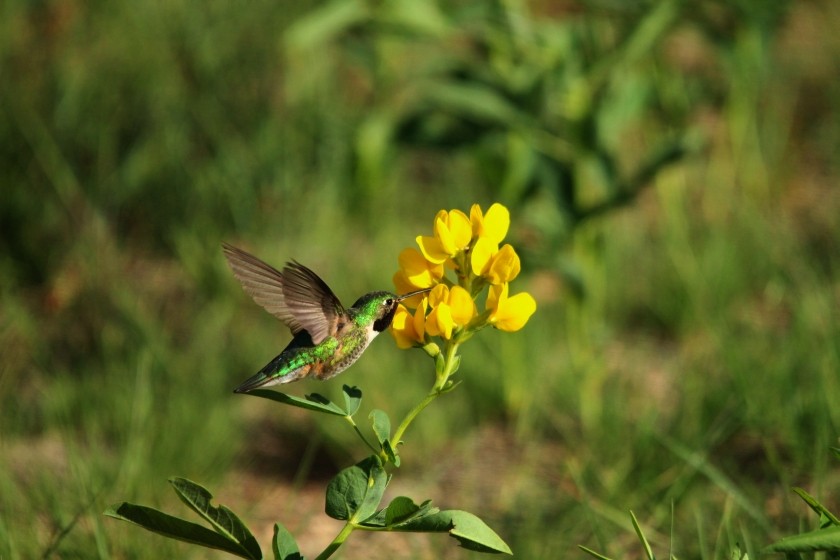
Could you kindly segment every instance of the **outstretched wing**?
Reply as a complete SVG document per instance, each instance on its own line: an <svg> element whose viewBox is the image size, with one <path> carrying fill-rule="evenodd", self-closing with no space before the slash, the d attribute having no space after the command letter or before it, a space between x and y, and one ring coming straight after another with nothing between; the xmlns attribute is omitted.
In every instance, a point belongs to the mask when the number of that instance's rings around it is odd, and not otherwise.
<svg viewBox="0 0 840 560"><path fill-rule="evenodd" d="M339 321L346 316L345 311L340 301L324 281L308 268L294 261L285 266L283 272L283 291L286 305L294 317L310 335L314 344L318 344L326 338L329 334L337 331Z"/></svg>
<svg viewBox="0 0 840 560"><path fill-rule="evenodd" d="M241 284L245 292L253 298L255 302L288 325L294 335L305 329L310 335L314 344L319 344L335 327L340 317L344 315L344 310L340 302L325 283L312 271L297 263L289 263L282 273L258 258L242 250L227 244L223 244L223 252L232 271Z"/></svg>

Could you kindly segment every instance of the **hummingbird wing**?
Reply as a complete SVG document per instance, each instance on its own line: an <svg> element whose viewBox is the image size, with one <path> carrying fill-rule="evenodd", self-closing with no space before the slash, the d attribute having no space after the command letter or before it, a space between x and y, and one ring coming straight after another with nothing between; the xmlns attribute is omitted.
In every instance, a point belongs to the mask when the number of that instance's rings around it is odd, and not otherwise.
<svg viewBox="0 0 840 560"><path fill-rule="evenodd" d="M295 335L305 327L299 322L286 304L283 288L284 280L282 273L258 258L242 250L223 242L223 252L232 271L242 286L245 292L253 298L256 303L285 323Z"/></svg>
<svg viewBox="0 0 840 560"><path fill-rule="evenodd" d="M292 261L285 266L283 272L283 292L286 306L294 318L310 335L314 344L319 344L329 335L337 332L340 321L346 317L346 312L340 301L324 281L312 271L299 263Z"/></svg>
<svg viewBox="0 0 840 560"><path fill-rule="evenodd" d="M324 281L319 278L313 271L296 262L288 263L282 273L258 258L240 249L224 243L223 251L230 267L246 293L250 295L256 303L281 320L296 334L303 330L308 331L314 345L320 344L330 333L336 332L340 319L347 316L341 303Z"/></svg>

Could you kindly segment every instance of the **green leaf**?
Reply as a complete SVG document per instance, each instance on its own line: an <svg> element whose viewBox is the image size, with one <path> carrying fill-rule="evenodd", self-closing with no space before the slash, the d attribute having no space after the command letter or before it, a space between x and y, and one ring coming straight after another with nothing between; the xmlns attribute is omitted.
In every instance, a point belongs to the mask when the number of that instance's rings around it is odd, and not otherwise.
<svg viewBox="0 0 840 560"><path fill-rule="evenodd" d="M252 551L220 534L205 527L170 515L148 507L123 502L113 505L105 511L104 515L133 523L150 531L166 537L197 545L220 550L248 559L259 559L263 556L258 547L256 556Z"/></svg>
<svg viewBox="0 0 840 560"><path fill-rule="evenodd" d="M441 394L445 394L452 391L464 381L462 380L454 381L451 379L449 379L441 390L440 389Z"/></svg>
<svg viewBox="0 0 840 560"><path fill-rule="evenodd" d="M399 26L404 33L428 34L437 36L441 36L449 30L451 26L442 10L433 2L387 2L379 6L379 11L385 21L392 25Z"/></svg>
<svg viewBox="0 0 840 560"><path fill-rule="evenodd" d="M461 356L459 355L455 355L452 360L452 364L450 367L450 376L454 375L459 370L461 363Z"/></svg>
<svg viewBox="0 0 840 560"><path fill-rule="evenodd" d="M285 527L275 522L274 529L274 537L272 543L272 549L275 560L303 560L295 540Z"/></svg>
<svg viewBox="0 0 840 560"><path fill-rule="evenodd" d="M307 13L307 15L298 19L286 32L286 42L291 47L302 49L312 49L321 47L347 33L369 17L369 11L365 3L359 0L335 0Z"/></svg>
<svg viewBox="0 0 840 560"><path fill-rule="evenodd" d="M732 550L730 554L730 560L749 560L749 557L747 553L742 553L740 547L736 544Z"/></svg>
<svg viewBox="0 0 840 560"><path fill-rule="evenodd" d="M476 82L461 82L452 80L428 82L421 87L421 91L432 105L446 112L464 119L472 119L506 128L526 125L530 120L527 115L520 112L518 108L492 87Z"/></svg>
<svg viewBox="0 0 840 560"><path fill-rule="evenodd" d="M436 374L438 377L442 375L446 366L446 361L443 353L440 353L435 356L435 366Z"/></svg>
<svg viewBox="0 0 840 560"><path fill-rule="evenodd" d="M378 457L374 455L354 465L343 470L334 478L330 482L327 489L325 511L331 518L342 520L351 520L360 522L374 515L387 485L388 477Z"/></svg>
<svg viewBox="0 0 840 560"><path fill-rule="evenodd" d="M338 416L347 416L347 412L342 409L321 395L316 393L310 395L306 395L305 399L288 395L284 393L270 390L260 389L248 392L247 394L293 406L313 411L325 413Z"/></svg>
<svg viewBox="0 0 840 560"><path fill-rule="evenodd" d="M342 388L345 401L346 409L346 415L352 417L358 410L361 404L362 392L358 387L350 387L344 384Z"/></svg>
<svg viewBox="0 0 840 560"><path fill-rule="evenodd" d="M802 488L794 487L792 490L800 496L820 517L820 525L825 528L832 525L836 526L840 526L840 520L830 511Z"/></svg>
<svg viewBox="0 0 840 560"><path fill-rule="evenodd" d="M399 531L424 532L447 532L460 543L462 547L470 550L488 553L500 553L513 554L506 543L490 528L479 518L471 513L459 510L446 510L413 518L404 523L393 526L390 530Z"/></svg>
<svg viewBox="0 0 840 560"><path fill-rule="evenodd" d="M367 527L374 527L381 528L388 527L394 530L400 530L399 527L404 525L413 519L426 515L439 513L439 509L431 505L431 500L427 500L418 507L411 499L401 496L394 499L388 507L380 511L375 515L365 520L362 526Z"/></svg>
<svg viewBox="0 0 840 560"><path fill-rule="evenodd" d="M840 552L840 527L831 527L826 529L821 529L814 531L786 537L764 548L762 553L795 553L820 551L833 552Z"/></svg>
<svg viewBox="0 0 840 560"><path fill-rule="evenodd" d="M840 459L840 448L836 447L830 447L829 449L832 451L836 458Z"/></svg>
<svg viewBox="0 0 840 560"><path fill-rule="evenodd" d="M388 416L383 410L375 409L370 413L369 417L372 421L373 430L380 444L388 440L390 437L391 424Z"/></svg>
<svg viewBox="0 0 840 560"><path fill-rule="evenodd" d="M386 440L381 443L381 446L388 458L395 467L400 467L400 458L397 452L393 447L390 440Z"/></svg>
<svg viewBox="0 0 840 560"><path fill-rule="evenodd" d="M415 515L420 510L420 506L416 505L409 497L400 496L391 501L385 511L385 523L389 526L406 521Z"/></svg>
<svg viewBox="0 0 840 560"><path fill-rule="evenodd" d="M212 494L200 485L186 479L178 477L174 477L169 480L182 500L192 509L210 523L217 532L232 541L242 545L245 549L249 551L252 557L261 558L262 553L256 540L249 530L233 512L223 505L217 507L211 506Z"/></svg>
<svg viewBox="0 0 840 560"><path fill-rule="evenodd" d="M390 420L387 414L383 411L378 409L374 409L369 416L372 421L373 430L376 436L381 448L391 462L398 468L400 464L400 460L396 450L389 440L390 436L391 426Z"/></svg>

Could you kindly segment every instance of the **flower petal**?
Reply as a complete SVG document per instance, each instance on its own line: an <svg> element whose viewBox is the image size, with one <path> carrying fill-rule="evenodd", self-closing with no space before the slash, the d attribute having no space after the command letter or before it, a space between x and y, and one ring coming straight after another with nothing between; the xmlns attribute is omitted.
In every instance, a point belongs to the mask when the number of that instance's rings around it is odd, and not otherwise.
<svg viewBox="0 0 840 560"><path fill-rule="evenodd" d="M468 246L472 238L472 227L469 218L460 210L454 209L449 212L448 219L448 225L455 245L458 250L462 250Z"/></svg>
<svg viewBox="0 0 840 560"><path fill-rule="evenodd" d="M413 318L414 330L418 337L418 341L422 343L424 341L426 329L425 329L427 305L427 298L424 297L415 311Z"/></svg>
<svg viewBox="0 0 840 560"><path fill-rule="evenodd" d="M454 255L458 249L456 245L455 239L451 231L447 222L444 218L436 218L434 225L434 229L435 237L438 241L443 252L448 256Z"/></svg>
<svg viewBox="0 0 840 560"><path fill-rule="evenodd" d="M470 264L473 272L476 276L480 276L484 274L492 257L498 250L498 245L489 239L481 236L475 243L470 252Z"/></svg>
<svg viewBox="0 0 840 560"><path fill-rule="evenodd" d="M442 264L449 256L444 249L437 237L417 236L416 241L421 252L425 259L431 263L438 264Z"/></svg>
<svg viewBox="0 0 840 560"><path fill-rule="evenodd" d="M422 287L419 286L415 286L408 278L403 270L399 270L393 275L392 280L398 294L412 292Z"/></svg>
<svg viewBox="0 0 840 560"><path fill-rule="evenodd" d="M484 217L482 230L479 235L489 238L497 244L501 242L507 234L510 224L510 217L509 210L504 206L498 203L494 203L488 210Z"/></svg>
<svg viewBox="0 0 840 560"><path fill-rule="evenodd" d="M477 313L474 301L467 290L459 286L454 286L450 291L448 300L451 308L452 316L454 323L460 326L464 326L468 324Z"/></svg>
<svg viewBox="0 0 840 560"><path fill-rule="evenodd" d="M391 325L391 333L395 340L399 348L404 349L410 348L422 340L422 337L418 336L413 318L409 312L403 305L399 305L394 315Z"/></svg>
<svg viewBox="0 0 840 560"><path fill-rule="evenodd" d="M506 244L493 256L485 275L493 285L512 281L519 273L521 269L520 259L513 248L510 244Z"/></svg>
<svg viewBox="0 0 840 560"><path fill-rule="evenodd" d="M486 310L497 310L499 306L499 302L507 299L508 295L508 286L507 282L502 284L494 285L490 286L485 305Z"/></svg>
<svg viewBox="0 0 840 560"><path fill-rule="evenodd" d="M410 283L418 288L423 288L430 287L434 284L435 275L432 270L440 267L442 273L442 267L428 262L421 252L413 248L407 248L402 251L399 256L399 264L406 277Z"/></svg>
<svg viewBox="0 0 840 560"><path fill-rule="evenodd" d="M428 295L429 303L432 308L436 307L442 303L448 302L449 292L449 288L444 284L439 284L433 288L433 289Z"/></svg>
<svg viewBox="0 0 840 560"><path fill-rule="evenodd" d="M473 233L473 236L477 238L481 236L481 233L483 229L483 225L484 217L481 208L478 204L472 204L470 211L470 220Z"/></svg>
<svg viewBox="0 0 840 560"><path fill-rule="evenodd" d="M436 334L447 340L451 338L452 331L454 326L451 310L449 305L445 303L442 303L433 309L429 317L434 323ZM427 329L431 333L431 329Z"/></svg>
<svg viewBox="0 0 840 560"><path fill-rule="evenodd" d="M508 332L513 332L519 330L526 324L530 317L536 310L536 302L532 296L526 292L522 292L511 297L499 302L497 309L490 317L489 322L498 329Z"/></svg>

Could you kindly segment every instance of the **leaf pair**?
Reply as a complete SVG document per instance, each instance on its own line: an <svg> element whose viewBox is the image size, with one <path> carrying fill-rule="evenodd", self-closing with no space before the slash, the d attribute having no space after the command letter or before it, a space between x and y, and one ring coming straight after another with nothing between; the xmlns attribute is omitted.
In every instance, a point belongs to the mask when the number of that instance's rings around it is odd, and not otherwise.
<svg viewBox="0 0 840 560"><path fill-rule="evenodd" d="M357 524L374 515L384 493L389 478L377 456L371 456L356 464L344 469L335 477L331 480L327 488L325 510L326 514L335 519L346 521Z"/></svg>
<svg viewBox="0 0 840 560"><path fill-rule="evenodd" d="M511 550L503 540L478 517L468 512L457 510L442 511L432 506L430 499L417 506L410 498L401 496L394 499L385 509L377 510L390 478L385 471L379 457L374 455L349 468L342 470L328 485L325 510L330 517L351 523L358 529L376 531L422 532L447 532L461 543L463 547L474 551L511 554ZM382 442L390 429L390 425L386 431L381 423L378 427L374 419L375 431Z"/></svg>
<svg viewBox="0 0 840 560"><path fill-rule="evenodd" d="M251 532L233 512L223 505L216 507L211 505L212 494L200 485L183 478L173 477L170 481L179 497L184 503L209 523L213 530L162 512L153 508L124 502L113 505L103 513L108 516L133 523L160 535L190 543L224 551L243 558L257 560L262 559L263 555L259 545ZM272 548L276 560L303 560L293 538L284 527L275 524Z"/></svg>
<svg viewBox="0 0 840 560"><path fill-rule="evenodd" d="M473 514L462 510L441 510L431 506L430 499L418 506L409 498L400 496L394 499L387 508L365 523L364 527L379 528L390 531L409 532L447 532L458 541L463 548L484 553L501 553L512 554L511 549L497 534L479 518ZM382 525L377 524L382 516L384 520Z"/></svg>
<svg viewBox="0 0 840 560"><path fill-rule="evenodd" d="M318 393L313 393L301 398L270 390L253 390L248 394L296 407L350 419L360 409L362 394L361 389L344 385L342 389L346 408L341 407ZM369 417L380 448L386 459L399 468L400 462L395 446L390 440L391 423L389 417L384 411L376 409L372 411ZM351 422L355 427L355 423Z"/></svg>
<svg viewBox="0 0 840 560"><path fill-rule="evenodd" d="M250 391L248 394L304 409L344 417L352 417L360 408L362 393L357 387L350 387L344 384L343 391L346 409L343 409L322 395L313 393L302 398L271 390L261 389Z"/></svg>

